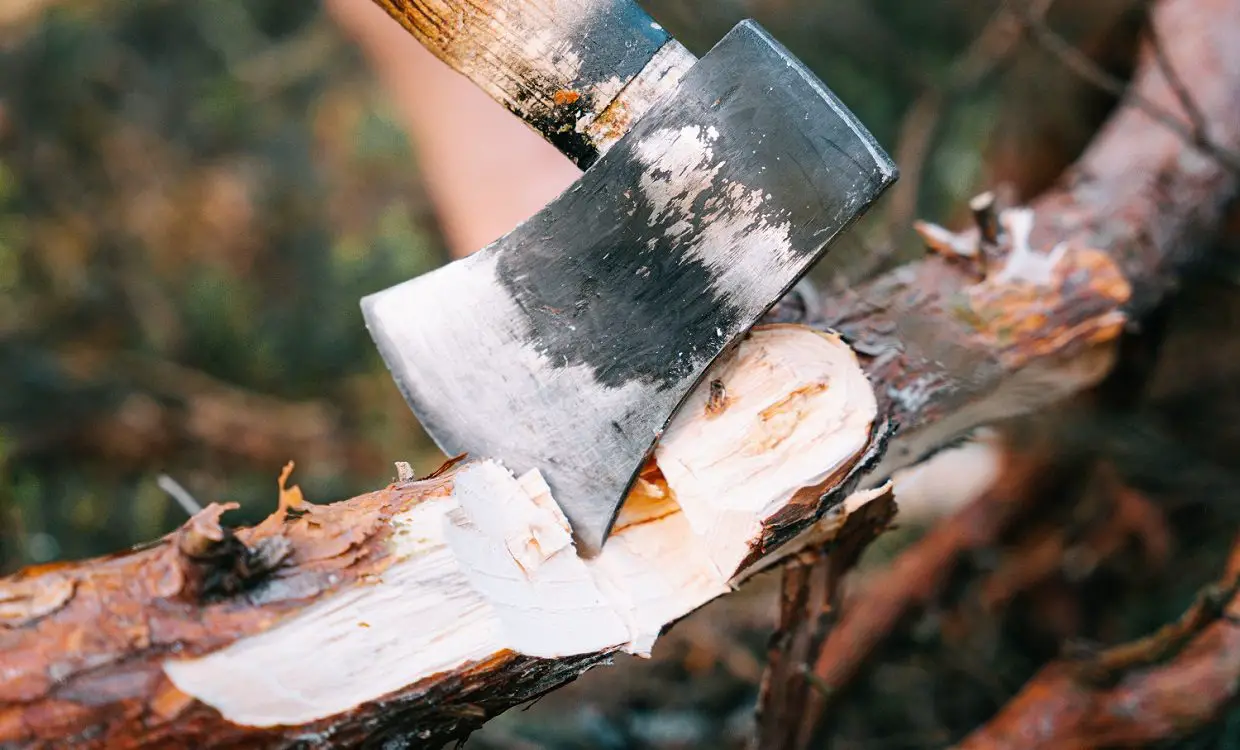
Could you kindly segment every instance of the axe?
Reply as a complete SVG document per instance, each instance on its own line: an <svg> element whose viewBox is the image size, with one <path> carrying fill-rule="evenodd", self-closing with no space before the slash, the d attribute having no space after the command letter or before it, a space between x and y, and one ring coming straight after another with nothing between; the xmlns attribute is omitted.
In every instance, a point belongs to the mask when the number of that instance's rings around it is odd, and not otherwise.
<svg viewBox="0 0 1240 750"><path fill-rule="evenodd" d="M365 322L406 401L434 441L450 456L467 453L501 458L512 471L540 470L587 556L598 552L633 481L671 417L718 357L733 347L897 177L895 166L865 128L813 73L753 21L739 23L699 61L630 0L375 0L435 54L499 101L585 170L577 182L503 238L463 259L362 299Z"/></svg>

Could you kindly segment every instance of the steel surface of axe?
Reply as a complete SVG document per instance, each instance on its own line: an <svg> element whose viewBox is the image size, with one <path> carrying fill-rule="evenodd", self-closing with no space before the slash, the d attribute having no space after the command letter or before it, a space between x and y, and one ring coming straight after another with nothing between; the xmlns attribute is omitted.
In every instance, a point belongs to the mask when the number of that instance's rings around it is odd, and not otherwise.
<svg viewBox="0 0 1240 750"><path fill-rule="evenodd" d="M619 140L573 138L533 107L510 107L589 169L573 186L511 233L469 257L362 300L368 327L405 398L436 443L450 455L464 453L497 458L514 471L541 470L586 554L599 551L631 483L673 414L716 358L739 340L896 178L894 165L865 129L817 78L755 23L742 22L660 94ZM595 11L590 31L595 57L574 67L578 78L603 80L602 59L624 68L623 87L667 47L649 39L665 33L630 2L582 0ZM609 23L623 49L599 42ZM609 104L587 100L580 114Z"/></svg>

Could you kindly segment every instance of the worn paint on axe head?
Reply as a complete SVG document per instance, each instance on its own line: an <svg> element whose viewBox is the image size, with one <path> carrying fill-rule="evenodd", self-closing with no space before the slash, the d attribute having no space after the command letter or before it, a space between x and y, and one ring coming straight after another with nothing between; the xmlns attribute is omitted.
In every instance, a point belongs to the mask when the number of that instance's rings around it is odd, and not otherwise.
<svg viewBox="0 0 1240 750"><path fill-rule="evenodd" d="M599 550L632 481L674 412L716 358L730 347L804 274L838 236L895 180L896 168L867 131L816 77L757 25L743 21L686 74L676 90L659 103L569 189L511 233L476 254L362 300L367 325L403 394L432 438L450 455L463 453L500 459L513 471L541 470L587 554Z"/></svg>

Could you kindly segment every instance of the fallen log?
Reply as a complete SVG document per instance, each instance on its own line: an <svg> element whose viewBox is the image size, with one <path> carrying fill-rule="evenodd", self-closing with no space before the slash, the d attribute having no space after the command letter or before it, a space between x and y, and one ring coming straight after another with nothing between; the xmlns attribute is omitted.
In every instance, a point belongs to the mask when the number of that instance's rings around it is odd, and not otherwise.
<svg viewBox="0 0 1240 750"><path fill-rule="evenodd" d="M666 434L630 497L602 554L588 561L576 555L567 523L537 471L515 477L494 459L451 463L436 475L330 505L312 505L283 483L278 511L254 528L233 532L219 523L228 506L212 505L176 532L145 549L81 563L30 569L0 583L0 746L49 746L288 747L313 740L340 745L398 737L427 746L464 735L494 714L572 679L620 652L647 654L662 629L798 547L826 542L847 516L847 509L824 517L875 458L884 433L871 387L851 351L838 336L791 324L758 328L694 395ZM854 506L886 492L855 494Z"/></svg>
<svg viewBox="0 0 1240 750"><path fill-rule="evenodd" d="M867 480L873 485L970 426L1039 406L1098 381L1108 370L1117 334L1168 289L1185 258L1216 225L1236 186L1236 175L1133 106L1121 106L1063 184L1026 209L999 212L994 242L923 225L923 235L939 254L828 301L810 322L841 331L859 356L838 337L795 325L761 330L711 376L661 444L601 557L588 563L575 555L559 511L536 473L514 478L495 458L450 465L440 474L330 505L306 505L295 490L283 490L279 509L258 527L233 532L219 523L226 506L214 506L154 545L94 561L29 569L0 582L0 747L281 747L361 743L427 747L466 735L493 715L563 684L621 652L644 653L663 628L752 574L805 546L830 541L851 509L886 493L883 487L843 498L877 458L891 418L899 429L893 450ZM1218 145L1240 148L1240 48L1232 38L1240 23L1240 0L1164 0L1156 9L1168 56L1181 69ZM1182 111L1163 74L1146 62L1133 85L1145 99Z"/></svg>

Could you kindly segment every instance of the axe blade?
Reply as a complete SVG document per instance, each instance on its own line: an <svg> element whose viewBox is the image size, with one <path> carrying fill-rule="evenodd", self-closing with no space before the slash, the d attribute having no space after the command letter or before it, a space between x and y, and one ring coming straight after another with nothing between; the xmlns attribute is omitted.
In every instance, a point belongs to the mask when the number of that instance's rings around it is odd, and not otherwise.
<svg viewBox="0 0 1240 750"><path fill-rule="evenodd" d="M897 177L895 166L867 131L815 76L756 24L746 21L737 26L687 72L676 91L666 96L568 190L506 236L475 254L362 300L366 323L406 400L434 440L449 455L465 453L501 459L512 471L541 470L587 555L600 550L628 489L674 412L719 355L735 344Z"/></svg>

